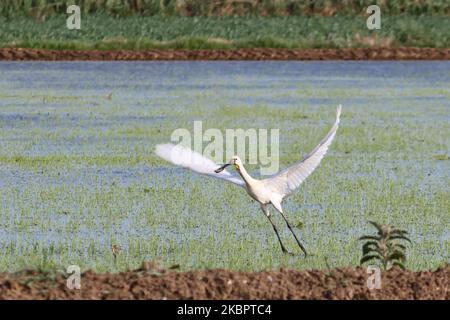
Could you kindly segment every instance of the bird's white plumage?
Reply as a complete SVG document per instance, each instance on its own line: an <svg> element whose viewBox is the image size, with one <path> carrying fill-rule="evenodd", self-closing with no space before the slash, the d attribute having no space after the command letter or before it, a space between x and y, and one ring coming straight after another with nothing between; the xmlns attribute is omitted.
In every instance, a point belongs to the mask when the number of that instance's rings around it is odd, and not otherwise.
<svg viewBox="0 0 450 320"><path fill-rule="evenodd" d="M268 195L264 198L272 197L275 202L280 203L282 199L294 192L301 184L316 168L326 153L337 131L340 119L341 109L341 104L337 109L336 121L328 133L317 146L300 161L270 177L259 181L254 179L247 181L247 188L251 188L253 183L255 189L265 188L264 193ZM240 178L233 175L229 172L225 170L217 174L213 171L220 166L211 160L192 150L181 145L165 144L160 144L156 146L156 154L162 158L176 165L189 169L198 173L208 175L228 181L240 186L246 186L246 183ZM246 173L244 167L242 170Z"/></svg>
<svg viewBox="0 0 450 320"><path fill-rule="evenodd" d="M283 213L281 205L282 199L293 193L301 184L316 168L326 153L336 133L340 120L341 106L339 105L337 109L336 121L329 132L315 148L300 161L283 170L271 177L261 180L254 179L246 171L241 160L238 156L234 156L228 163L220 167L211 160L194 151L179 145L167 144L160 144L156 146L156 154L162 158L174 164L202 174L208 175L228 181L245 188L247 192L250 196L261 204L261 209L268 218L275 231L281 246L283 252L288 252L283 244L276 228L271 219L271 216L267 208L267 204L272 204L281 215L286 222L297 243L306 256L306 251L293 231L291 226ZM242 178L241 179L224 170L225 166L232 164L234 166Z"/></svg>
<svg viewBox="0 0 450 320"><path fill-rule="evenodd" d="M335 123L328 133L317 146L300 161L283 170L271 177L263 180L265 186L273 192L279 195L281 199L293 193L301 184L316 168L326 153L337 131L340 119L341 105L339 105L337 109L337 114Z"/></svg>
<svg viewBox="0 0 450 320"><path fill-rule="evenodd" d="M211 160L192 150L181 145L165 144L160 144L156 146L155 153L160 157L176 165L189 169L198 173L208 175L228 181L240 186L244 186L243 180L233 175L229 172L225 170L217 174L213 171L220 166Z"/></svg>

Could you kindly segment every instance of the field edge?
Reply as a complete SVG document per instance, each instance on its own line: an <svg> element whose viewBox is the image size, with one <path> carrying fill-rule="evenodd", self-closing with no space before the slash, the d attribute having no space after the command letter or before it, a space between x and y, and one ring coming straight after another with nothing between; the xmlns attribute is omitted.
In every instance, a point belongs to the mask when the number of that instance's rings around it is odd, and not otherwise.
<svg viewBox="0 0 450 320"><path fill-rule="evenodd" d="M114 274L110 273L99 274L89 270L80 275L81 289L68 289L65 275L30 271L24 271L16 273L0 273L0 299L159 299L272 299L276 300L295 299L439 299L446 300L450 299L450 265L444 265L433 271L413 271L396 268L380 273L380 287L369 289L368 283L377 283L372 281L373 274L363 267L351 268L339 268L326 271L314 270L297 270L281 269L277 271L242 272L219 269L211 270L179 272L170 270L155 269L150 265L143 265L142 269Z"/></svg>
<svg viewBox="0 0 450 320"><path fill-rule="evenodd" d="M21 48L0 48L0 61L120 61L172 61L195 60L311 60L450 60L450 48L397 47L399 48L351 48L329 49L278 49L266 48L232 49L207 49L201 50L179 49L160 49L140 51L126 50L56 50Z"/></svg>

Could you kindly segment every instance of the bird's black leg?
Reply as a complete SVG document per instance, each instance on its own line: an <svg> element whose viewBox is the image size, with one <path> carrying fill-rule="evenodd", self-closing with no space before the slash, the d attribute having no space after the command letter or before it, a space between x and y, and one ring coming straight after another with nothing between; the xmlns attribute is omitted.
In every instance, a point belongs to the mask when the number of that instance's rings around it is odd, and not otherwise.
<svg viewBox="0 0 450 320"><path fill-rule="evenodd" d="M303 252L306 258L307 254L306 249L304 247L300 242L293 230L291 225L285 216L281 211L279 211L286 223L289 229L293 235L297 243Z"/></svg>
<svg viewBox="0 0 450 320"><path fill-rule="evenodd" d="M281 246L283 253L291 254L285 247L283 243L282 242L277 229L275 225L272 220L270 215L267 215L268 218L275 232Z"/></svg>

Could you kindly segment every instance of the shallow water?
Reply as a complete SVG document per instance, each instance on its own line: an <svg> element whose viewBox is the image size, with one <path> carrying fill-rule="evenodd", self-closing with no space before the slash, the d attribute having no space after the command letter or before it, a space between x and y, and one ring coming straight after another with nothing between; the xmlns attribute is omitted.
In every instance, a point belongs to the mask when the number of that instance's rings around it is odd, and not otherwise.
<svg viewBox="0 0 450 320"><path fill-rule="evenodd" d="M155 144L169 141L171 132L180 127L192 130L194 120L204 120L204 127L233 128L280 128L281 167L301 157L288 152L293 146L305 153L318 142L333 120L335 106L340 103L344 109L341 128L324 164L309 178L297 197L283 204L288 213L302 212L299 218L305 226L300 230L309 245L319 250L327 241L348 244L369 229L364 222L373 214L410 230L413 238L422 245L415 251L417 262L413 267L423 267L449 257L448 223L450 219L448 200L440 199L449 194L450 160L436 160L440 155L450 155L450 62L419 62L66 62L0 62L0 200L0 248L17 248L0 261L0 268L13 269L23 264L17 257L55 246L53 257L61 263L75 259L86 266L111 268L108 251L111 243L119 243L127 255L123 263L136 263L142 257L184 262L188 267L205 266L247 268L259 268L276 266L272 256L263 257L255 266L234 262L233 253L238 248L222 249L227 256L224 261L199 251L202 246L214 246L227 241L259 246L261 252L277 245L265 221L260 221L253 229L248 224L261 218L258 206L242 196L230 204L223 204L234 193L232 188L186 172L158 160L153 154ZM355 263L356 253L346 261L335 248L326 253L340 263ZM390 184L398 196L416 192L418 196L395 201L386 189ZM144 254L133 245L144 246L152 236L155 240ZM276 111L270 115L258 114L258 110ZM256 166L249 169L257 175ZM207 201L216 196L218 201Z"/></svg>

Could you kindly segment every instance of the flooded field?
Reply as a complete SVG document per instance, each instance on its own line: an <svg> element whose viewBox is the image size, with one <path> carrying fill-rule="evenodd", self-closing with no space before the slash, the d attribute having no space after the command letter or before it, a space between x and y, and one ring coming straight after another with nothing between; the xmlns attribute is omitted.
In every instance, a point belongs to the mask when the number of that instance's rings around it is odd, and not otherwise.
<svg viewBox="0 0 450 320"><path fill-rule="evenodd" d="M359 236L372 231L367 220L389 223L409 231L413 244L408 247L406 267L414 270L434 268L450 260L450 61L438 62L58 62L0 62L0 271L14 271L26 268L65 268L72 264L102 272L135 269L145 260L158 260L164 266L179 264L182 270L215 268L258 270L282 267L309 269L357 265L361 256ZM319 167L304 183L297 194L284 202L284 210L312 257L283 255L272 229L255 202L235 186L174 167L154 155L155 144L169 142L171 134L177 127L192 130L194 121L202 119L204 128L280 129L280 168L295 162L317 145L333 123L337 104L343 105L341 124L331 148ZM290 249L297 250L296 245L280 216L273 217ZM248 165L249 172L258 176L258 165ZM110 248L114 245L121 247L115 259Z"/></svg>

